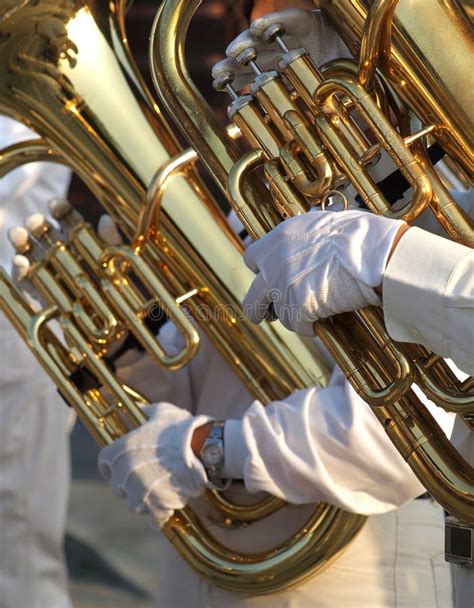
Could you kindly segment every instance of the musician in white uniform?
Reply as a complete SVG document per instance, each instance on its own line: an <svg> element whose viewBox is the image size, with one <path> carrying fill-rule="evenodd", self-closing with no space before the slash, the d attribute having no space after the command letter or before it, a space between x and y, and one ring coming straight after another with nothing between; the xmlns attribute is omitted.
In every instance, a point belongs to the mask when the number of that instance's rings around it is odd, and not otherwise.
<svg viewBox="0 0 474 608"><path fill-rule="evenodd" d="M336 368L327 389L308 388L263 408L248 392L205 336L198 354L190 365L175 374L156 369L140 353L127 353L119 363L121 377L159 405L150 407L150 422L101 451L100 469L117 493L126 499L132 510L148 514L161 527L174 510L190 503L219 541L237 551L258 552L282 542L301 526L312 510L306 503L322 500L354 512L372 515L357 538L328 570L291 590L264 597L243 597L220 590L200 579L168 543L163 547L158 604L159 608L284 607L338 608L344 606L367 608L452 606L451 578L444 558L442 509L428 500L412 500L425 491L387 437L369 407L360 400ZM265 491L295 504L245 529L225 529L221 517L199 497L210 482L199 455L213 424L209 419L226 420L221 448L224 458L218 473L208 471L214 481L227 477L243 480L249 493ZM158 336L171 351L179 347L179 337L172 325L166 324ZM243 500L242 489L238 484L229 490L232 497ZM452 419L439 415L446 433L451 433Z"/></svg>
<svg viewBox="0 0 474 608"><path fill-rule="evenodd" d="M71 608L67 587L67 577L62 546L65 523L69 482L68 411L51 382L3 314L0 314L0 585L0 608ZM70 170L51 163L34 163L22 167L0 179L0 263L9 271L11 264L11 248L7 236L8 229L22 223L26 215L45 210L49 198L66 195L70 179ZM35 136L22 125L8 118L0 117L0 148Z"/></svg>

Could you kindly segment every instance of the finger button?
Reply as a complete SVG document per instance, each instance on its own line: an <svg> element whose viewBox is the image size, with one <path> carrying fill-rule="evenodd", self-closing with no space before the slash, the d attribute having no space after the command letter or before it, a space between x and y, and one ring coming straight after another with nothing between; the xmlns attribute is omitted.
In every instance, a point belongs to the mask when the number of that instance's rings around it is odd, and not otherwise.
<svg viewBox="0 0 474 608"><path fill-rule="evenodd" d="M36 238L41 238L48 230L48 224L43 214L39 213L35 213L28 216L25 220L25 228L29 233Z"/></svg>
<svg viewBox="0 0 474 608"><path fill-rule="evenodd" d="M31 266L30 261L24 255L18 254L13 257L12 263L12 277L15 281L20 282L28 277Z"/></svg>
<svg viewBox="0 0 474 608"><path fill-rule="evenodd" d="M29 236L28 232L25 228L20 226L12 227L8 232L8 237L11 243L15 250L19 254L24 253L28 251L30 247L29 240Z"/></svg>

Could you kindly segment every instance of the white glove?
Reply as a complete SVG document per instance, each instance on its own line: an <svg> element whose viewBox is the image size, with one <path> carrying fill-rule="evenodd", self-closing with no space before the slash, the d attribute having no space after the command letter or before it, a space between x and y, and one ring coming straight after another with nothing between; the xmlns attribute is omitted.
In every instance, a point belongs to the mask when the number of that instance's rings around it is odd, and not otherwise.
<svg viewBox="0 0 474 608"><path fill-rule="evenodd" d="M262 37L266 29L274 24L280 24L285 31L282 38L287 47L291 50L303 47L307 49L312 59L318 66L334 58L351 56L347 48L333 29L323 16L321 12L295 8L291 8L279 12L271 13L253 21L250 28L244 31L231 42L226 50L227 57L232 60L249 47L255 48L258 54L256 62L262 71L276 70L282 55L282 50L274 43L267 43ZM213 76L217 77L220 72L220 64L224 68L233 67L236 75L234 82L235 88L240 89L254 80L256 74L248 67L240 67L234 62L224 62L214 65Z"/></svg>
<svg viewBox="0 0 474 608"><path fill-rule="evenodd" d="M99 457L99 469L104 478L111 483L114 493L126 499L130 509L138 513L148 513L161 528L171 516L174 510L182 508L187 504L189 498L201 495L204 491L208 482L206 473L202 464L192 451L191 442L194 429L212 420L206 416L193 416L187 411L165 402L143 408L145 413L149 416L149 420L139 428L127 434L101 450Z"/></svg>
<svg viewBox="0 0 474 608"><path fill-rule="evenodd" d="M286 328L306 336L313 336L313 321L334 315L381 303L373 288L381 284L384 271L396 233L406 223L400 220L392 220L361 211L352 210L337 212L313 210L305 214L288 219L246 250L244 258L247 266L257 274L244 300L244 311L252 322L259 323L269 315L269 308L272 303L275 313Z"/></svg>

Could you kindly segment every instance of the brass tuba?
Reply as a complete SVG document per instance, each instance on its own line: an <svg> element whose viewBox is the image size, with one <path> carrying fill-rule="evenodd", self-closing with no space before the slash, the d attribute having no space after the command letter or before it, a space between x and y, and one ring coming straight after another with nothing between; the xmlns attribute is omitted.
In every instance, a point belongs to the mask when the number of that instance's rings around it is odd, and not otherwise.
<svg viewBox="0 0 474 608"><path fill-rule="evenodd" d="M198 156L210 171L253 237L259 237L288 215L302 212L351 180L375 211L391 212L364 177L350 175L355 156L362 167L376 158L387 136L402 171L416 192L415 203L423 208L431 205L451 234L472 238L472 225L455 206L425 157L424 138L449 130L451 125L426 122L420 133L401 132L407 101L382 75L382 59L388 59L393 2L353 3L344 34L364 49L361 62L368 79L361 85L359 64L342 60L319 70L304 53L282 69L299 98L298 103L278 76L257 99L239 108L232 118L255 149L243 156L189 81L183 59L186 28L200 0L166 0L159 8L153 30L151 48L153 78L162 101L195 148L181 151L158 106L144 87L128 52L124 27L125 0L0 0L0 111L25 122L43 138L2 150L0 173L26 162L43 159L65 162L75 170L127 235L131 244L107 248L89 226L67 209L61 219L67 239L56 239L53 228L45 223L34 237L43 243L42 251L27 242L22 253L34 263L27 278L47 304L35 310L4 271L0 278L0 305L64 395L102 445L144 422L139 394L119 383L106 363L105 355L129 331L159 365L175 370L190 360L199 346L199 336L183 309L184 305L256 397L266 402L306 386L325 383L328 372L311 348L277 324L254 327L242 318L240 303L251 278L241 259L241 249L192 166ZM409 356L386 337L378 312L370 310L317 325L317 330L374 409L393 440L432 494L451 512L468 521L473 517L473 471L454 451L408 389L416 375L442 397L444 407L457 407L468 422L472 412L472 383L454 382L440 359L418 350ZM235 554L210 537L190 508L174 514L164 532L189 563L206 579L229 590L259 595L292 586L330 563L363 526L364 518L320 503L302 530L287 542L262 555ZM158 305L182 332L185 345L181 353L167 354L143 321L153 305ZM249 507L232 504L220 494L208 496L230 521L251 522L283 506L272 497ZM354 106L379 130L380 144L369 144L350 116ZM359 353L342 343L348 326L369 354L366 361L357 360ZM406 66L418 65L409 34ZM398 130L393 128L380 107L399 118ZM57 319L63 335L60 340L50 323ZM347 3L333 1L327 7L344 10ZM454 159L467 172L464 153ZM336 122L345 135L336 140ZM409 219L421 212L411 205ZM284 37L283 32L273 32L274 39ZM264 182L254 169L264 170Z"/></svg>
<svg viewBox="0 0 474 608"><path fill-rule="evenodd" d="M278 72L260 73L256 49L248 48L237 60L254 68L256 75L250 95L239 96L232 86L234 75L232 68L216 77L215 87L232 95L229 114L254 149L240 157L189 78L184 61L183 45L188 24L201 0L166 0L157 13L151 37L151 64L154 84L163 102L223 190L250 233L258 237L266 231L265 207L252 201L245 190L259 171L264 174L272 203L282 218L307 210L309 205L325 205L329 196L345 198L344 188L351 184L370 211L412 222L424 212L433 214L451 239L474 247L474 222L456 203L430 161L426 142L436 141L448 155L448 164L464 183L472 186L474 170L474 107L471 87L465 84L472 60L472 25L461 4L455 0L350 0L321 1L321 8L357 59L339 59L317 67L304 49L287 49L283 27L273 24L261 37L270 44L277 44L282 52ZM380 309L370 308L315 323L315 334L319 335L355 389L371 407L396 447L432 496L456 518L474 524L474 470L452 446L411 387L415 382L436 405L459 415L470 429L474 429L474 378L460 381L442 358L420 346L394 343L386 333ZM396 165L411 194L402 207L391 204L367 170L382 152ZM409 118L411 112L421 125L413 132Z"/></svg>
<svg viewBox="0 0 474 608"><path fill-rule="evenodd" d="M128 245L106 246L87 222L65 204L55 210L63 232L44 220L17 250L32 262L25 282L39 293L42 304L35 307L2 268L0 279L0 306L64 396L101 446L145 422L140 394L119 382L105 357L129 333L158 365L174 371L191 360L199 346L199 334L183 308L193 316L252 393L265 403L306 386L325 384L328 372L321 358L300 339L277 324L256 328L244 319L240 304L252 276L243 263L241 246L194 169L195 151L181 150L160 109L146 89L130 57L124 27L125 0L0 0L0 111L27 124L42 137L1 150L0 176L24 162L51 160L69 165L83 180L130 240ZM328 565L360 530L366 518L320 503L302 529L280 546L254 555L234 553L211 537L190 507L175 513L163 531L187 561L208 581L235 592L262 594L292 586ZM228 521L250 523L284 507L282 501L271 497L249 506L232 503L216 492L207 495ZM153 306L165 312L182 333L184 346L180 353L167 353L145 322ZM261 207L269 230L279 218L257 180L245 187L245 196Z"/></svg>

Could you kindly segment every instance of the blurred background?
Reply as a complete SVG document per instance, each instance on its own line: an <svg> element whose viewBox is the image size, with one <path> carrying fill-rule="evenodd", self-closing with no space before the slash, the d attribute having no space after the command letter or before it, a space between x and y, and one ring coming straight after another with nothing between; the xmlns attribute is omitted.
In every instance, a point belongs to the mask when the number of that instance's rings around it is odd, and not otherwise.
<svg viewBox="0 0 474 608"><path fill-rule="evenodd" d="M77 421L71 436L72 482L65 549L70 577L70 589L75 608L119 608L133 606L137 608L150 608L154 606L153 596L159 583L158 547L160 542L167 542L157 530L153 529L148 519L131 514L124 502L113 495L108 485L102 479L97 469L98 448L82 425ZM205 0L192 22L188 37L187 58L191 76L225 124L227 96L216 93L212 87L211 70L213 64L223 57L226 46L244 27L239 21L234 0ZM127 14L127 30L129 43L137 63L151 90L153 90L148 70L148 39L153 19L159 3L155 0L134 0ZM90 222L95 223L101 213L100 208L80 179L74 176L68 198Z"/></svg>

